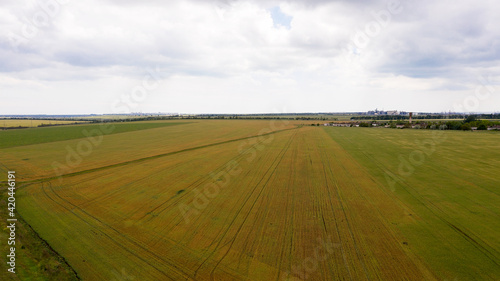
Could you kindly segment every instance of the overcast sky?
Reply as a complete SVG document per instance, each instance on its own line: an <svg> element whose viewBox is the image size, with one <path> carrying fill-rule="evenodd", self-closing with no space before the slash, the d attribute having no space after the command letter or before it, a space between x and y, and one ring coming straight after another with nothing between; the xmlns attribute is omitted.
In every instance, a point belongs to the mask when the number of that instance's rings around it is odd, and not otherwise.
<svg viewBox="0 0 500 281"><path fill-rule="evenodd" d="M500 112L500 2L496 0L400 0L274 1L188 0L184 1L52 0L28 1L0 0L0 114L63 114L151 112L200 113L263 113L364 111L374 109L435 112L451 111Z"/></svg>

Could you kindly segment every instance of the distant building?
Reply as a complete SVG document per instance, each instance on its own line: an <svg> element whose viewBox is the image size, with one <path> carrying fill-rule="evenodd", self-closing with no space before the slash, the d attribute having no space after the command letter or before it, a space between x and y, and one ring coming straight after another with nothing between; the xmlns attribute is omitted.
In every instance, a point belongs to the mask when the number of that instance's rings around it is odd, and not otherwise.
<svg viewBox="0 0 500 281"><path fill-rule="evenodd" d="M342 127L351 127L351 124L349 123L325 123L324 126Z"/></svg>
<svg viewBox="0 0 500 281"><path fill-rule="evenodd" d="M375 111L369 111L368 110L367 115L386 115L387 113L388 112L380 111L377 109L373 110Z"/></svg>
<svg viewBox="0 0 500 281"><path fill-rule="evenodd" d="M366 115L408 115L408 113L404 112L400 112L397 110L381 111L377 109L373 110L375 111L367 111Z"/></svg>

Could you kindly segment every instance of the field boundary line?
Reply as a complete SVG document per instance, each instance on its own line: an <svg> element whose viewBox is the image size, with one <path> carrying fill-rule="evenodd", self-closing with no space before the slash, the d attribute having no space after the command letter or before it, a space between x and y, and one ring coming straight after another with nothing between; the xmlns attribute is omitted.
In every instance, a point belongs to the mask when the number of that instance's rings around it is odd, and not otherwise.
<svg viewBox="0 0 500 281"><path fill-rule="evenodd" d="M295 130L300 127L296 127L292 128L274 131L269 133L254 135L246 137L228 140L220 142L199 146L184 149L141 158L136 159L118 163L99 167L81 171L65 174L58 176L54 176L43 178L19 182L21 184L28 184L44 182L62 178L70 177L94 172L106 169L113 168L146 161L173 155L196 150L229 143L238 141L260 137L274 134L290 130ZM0 184L6 183L7 182L1 181Z"/></svg>

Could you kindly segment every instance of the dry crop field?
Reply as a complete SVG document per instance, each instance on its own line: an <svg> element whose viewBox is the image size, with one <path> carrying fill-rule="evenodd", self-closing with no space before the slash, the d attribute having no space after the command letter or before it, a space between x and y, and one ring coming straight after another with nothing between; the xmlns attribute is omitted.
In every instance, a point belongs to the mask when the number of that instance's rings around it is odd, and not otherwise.
<svg viewBox="0 0 500 281"><path fill-rule="evenodd" d="M85 280L475 280L498 280L500 276L500 198L499 194L500 134L489 132L438 132L426 130L396 130L376 128L344 128L301 126L295 122L235 120L193 120L185 121L155 121L160 125L145 129L106 134L99 138L96 130L92 140L86 137L19 146L14 144L0 149L2 181L8 170L15 170L18 176L18 211L27 223Z"/></svg>

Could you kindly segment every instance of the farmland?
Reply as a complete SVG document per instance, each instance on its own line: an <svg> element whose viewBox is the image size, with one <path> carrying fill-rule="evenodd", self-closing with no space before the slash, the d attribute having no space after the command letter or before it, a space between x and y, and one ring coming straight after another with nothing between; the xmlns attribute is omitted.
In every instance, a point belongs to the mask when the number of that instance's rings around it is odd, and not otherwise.
<svg viewBox="0 0 500 281"><path fill-rule="evenodd" d="M41 125L63 125L79 123L83 123L85 121L78 121L56 120L51 120L35 119L31 120L25 119L14 119L0 118L0 127L2 128L21 127L37 127Z"/></svg>
<svg viewBox="0 0 500 281"><path fill-rule="evenodd" d="M1 180L5 180L6 171L15 170L19 177L18 210L23 219L68 263L83 280L444 280L500 279L500 201L498 168L500 164L499 134L495 132L473 132L301 126L299 121L221 120L176 120L117 124L117 131L102 136L102 140L87 153L81 155L77 165L67 164L74 161L71 151L77 151L84 141L92 142L80 131L97 129L99 125L80 125L19 131L28 142L13 142L13 132L0 132Z"/></svg>
<svg viewBox="0 0 500 281"><path fill-rule="evenodd" d="M40 128L35 128L28 130L12 130L4 132L0 135L0 148L15 147L27 145L61 141L81 138L82 136L95 137L98 135L106 135L148 129L166 126L171 126L179 124L174 122L139 122L135 123L113 123L89 124L75 126Z"/></svg>

